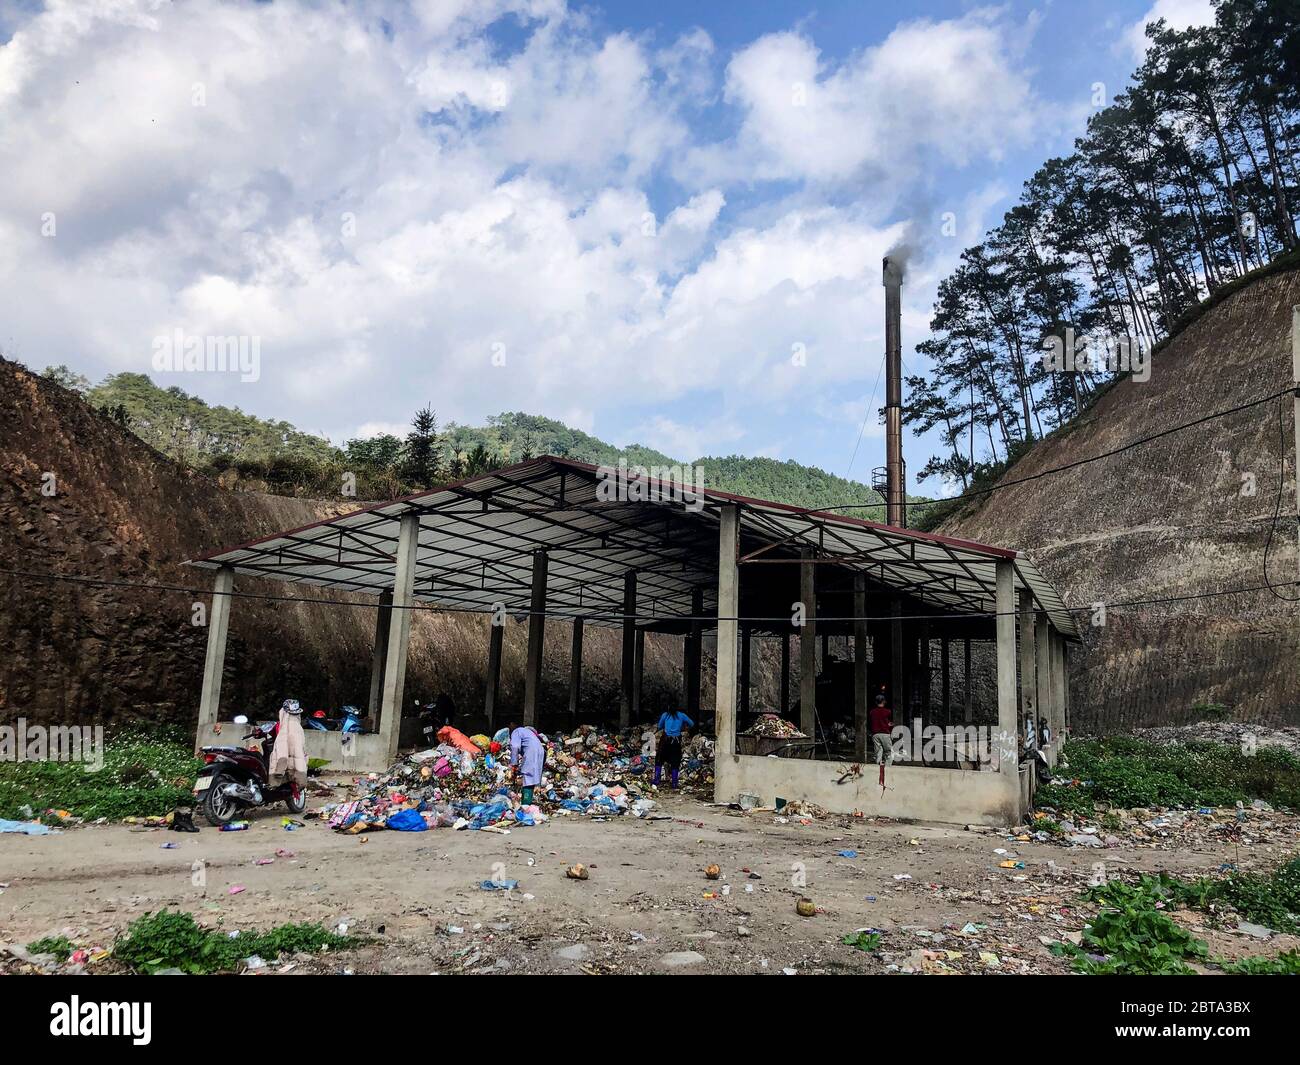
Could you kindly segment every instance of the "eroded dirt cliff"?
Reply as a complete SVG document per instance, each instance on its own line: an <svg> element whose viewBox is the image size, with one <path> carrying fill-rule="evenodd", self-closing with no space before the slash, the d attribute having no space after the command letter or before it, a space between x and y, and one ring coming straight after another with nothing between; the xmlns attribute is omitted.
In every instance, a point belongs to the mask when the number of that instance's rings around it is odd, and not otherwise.
<svg viewBox="0 0 1300 1065"><path fill-rule="evenodd" d="M1220 712L1255 721L1300 721L1300 604L1282 601L1266 589L1224 596L1212 593L1265 585L1264 550L1275 511L1285 455L1285 481L1267 574L1271 583L1297 580L1294 440L1290 396L1169 435L1107 459L1004 488L946 522L939 531L1026 550L1080 614L1085 644L1074 652L1072 690L1074 724L1091 729L1179 722ZM1292 306L1300 303L1300 271L1260 278L1210 308L1155 353L1150 381L1124 380L1104 394L1079 422L1045 439L1004 475L1003 481L1023 479L1290 387ZM1093 603L1108 603L1104 625L1092 625ZM1183 600L1128 608L1117 604L1138 599ZM1300 595L1294 586L1281 594Z"/></svg>
<svg viewBox="0 0 1300 1065"><path fill-rule="evenodd" d="M195 719L207 630L193 624L195 602L207 602L210 574L181 565L186 558L343 512L350 503L304 500L223 489L211 479L183 469L86 405L76 395L12 363L0 359L0 568L113 582L96 584L0 574L0 715L49 722L148 720L188 724ZM234 601L222 709L266 711L290 693L314 708L366 703L375 612L368 608L240 598ZM420 611L414 619L406 698L427 700L446 689L466 713L481 706L488 639L487 617ZM584 709L592 713L617 705L619 638L613 631L589 629L586 635ZM558 622L547 626L547 706L566 706L570 627ZM521 703L526 627L509 621L501 669L505 708ZM647 701L677 681L677 641L650 638L646 650ZM240 578L238 590L346 602L349 597ZM146 588L141 584L175 586L180 591Z"/></svg>

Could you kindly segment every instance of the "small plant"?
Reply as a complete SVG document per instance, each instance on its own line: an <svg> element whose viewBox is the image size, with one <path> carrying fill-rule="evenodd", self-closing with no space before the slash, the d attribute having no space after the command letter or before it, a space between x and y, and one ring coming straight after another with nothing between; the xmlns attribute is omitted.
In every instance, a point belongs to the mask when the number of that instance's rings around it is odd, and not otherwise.
<svg viewBox="0 0 1300 1065"><path fill-rule="evenodd" d="M1221 962L1221 968L1224 973L1243 975L1300 975L1300 951L1292 950L1271 958L1259 957L1243 959L1235 962Z"/></svg>
<svg viewBox="0 0 1300 1065"><path fill-rule="evenodd" d="M328 949L341 949L357 945L361 941L354 937L341 936L313 923L279 925L267 932L245 932L233 937L222 932L199 926L192 915L186 912L162 910L144 915L133 922L113 946L113 958L138 971L148 973L173 968L192 974L237 971L248 956L256 955L272 960L282 953L315 952Z"/></svg>
<svg viewBox="0 0 1300 1065"><path fill-rule="evenodd" d="M871 953L880 949L882 938L879 932L860 931L860 932L847 934L843 937L842 942L859 950Z"/></svg>
<svg viewBox="0 0 1300 1065"><path fill-rule="evenodd" d="M1058 943L1051 948L1056 955L1071 957L1074 970L1091 975L1186 975L1196 972L1187 963L1187 959L1204 959L1207 954L1206 944L1179 926L1156 907L1173 898L1173 884L1167 878L1143 876L1134 884L1121 881L1110 881L1086 892L1084 899L1101 904L1101 909L1084 931L1081 945Z"/></svg>
<svg viewBox="0 0 1300 1065"><path fill-rule="evenodd" d="M75 949L74 945L66 936L55 936L40 939L27 944L28 951L37 955L47 954L52 955L60 962L66 962Z"/></svg>
<svg viewBox="0 0 1300 1065"><path fill-rule="evenodd" d="M1280 932L1300 933L1300 857L1295 857L1272 873L1231 873L1221 880L1209 882L1214 886L1206 889L1206 899L1226 902L1248 921L1266 926Z"/></svg>

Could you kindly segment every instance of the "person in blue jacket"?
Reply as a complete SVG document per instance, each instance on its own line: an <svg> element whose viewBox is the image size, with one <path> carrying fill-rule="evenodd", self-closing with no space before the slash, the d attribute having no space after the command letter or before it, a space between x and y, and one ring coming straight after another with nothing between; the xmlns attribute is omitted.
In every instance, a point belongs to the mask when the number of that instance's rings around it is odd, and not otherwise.
<svg viewBox="0 0 1300 1065"><path fill-rule="evenodd" d="M671 787L676 790L682 755L683 734L694 726L694 722L681 710L670 709L661 714L656 726L662 737L657 746L654 776L654 785L660 784L662 771L665 766L670 770Z"/></svg>

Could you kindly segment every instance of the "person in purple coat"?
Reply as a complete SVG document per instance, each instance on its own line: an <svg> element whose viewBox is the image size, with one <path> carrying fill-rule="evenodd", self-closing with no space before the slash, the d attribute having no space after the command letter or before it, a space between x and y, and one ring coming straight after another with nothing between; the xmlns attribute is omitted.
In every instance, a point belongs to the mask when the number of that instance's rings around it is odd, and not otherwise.
<svg viewBox="0 0 1300 1065"><path fill-rule="evenodd" d="M521 803L525 806L532 805L534 788L541 783L545 757L545 746L535 729L526 726L522 727L512 725L510 732L509 762L520 774L522 781Z"/></svg>

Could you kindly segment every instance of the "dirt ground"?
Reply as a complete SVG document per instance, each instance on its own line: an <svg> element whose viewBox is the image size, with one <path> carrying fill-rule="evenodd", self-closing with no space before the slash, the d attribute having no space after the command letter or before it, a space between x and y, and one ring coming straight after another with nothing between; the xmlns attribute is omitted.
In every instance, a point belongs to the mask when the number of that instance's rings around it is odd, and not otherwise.
<svg viewBox="0 0 1300 1065"><path fill-rule="evenodd" d="M661 806L673 821L570 817L503 835L468 831L335 833L314 819L292 833L281 827L282 809L262 811L245 832L185 834L120 825L85 826L44 837L0 835L0 943L24 944L45 935L64 934L80 945L107 944L136 916L165 907L191 910L200 921L230 930L269 927L287 921L317 921L373 937L366 946L345 952L280 960L291 972L482 973L813 973L939 970L998 973L1067 971L1044 943L1080 930L1088 914L1076 900L1099 861L1109 873L1124 869L1200 875L1235 860L1241 868L1270 867L1297 849L1295 822L1253 844L1087 849L1009 839L1006 833L835 817L778 824L771 812L742 813L671 795ZM1185 915L1217 955L1271 954L1297 945L1291 937L1276 936L1266 943L1239 934L1208 931L1194 915ZM842 943L842 936L864 927L882 930L881 950L869 954ZM479 886L491 878L519 881L512 891L489 892ZM577 861L589 867L588 881L568 880L564 870ZM811 898L819 910L812 918L795 914L799 897ZM723 879L706 880L704 868L719 864ZM280 848L294 853L258 866ZM1002 861L1023 861L1024 869L1000 867Z"/></svg>

